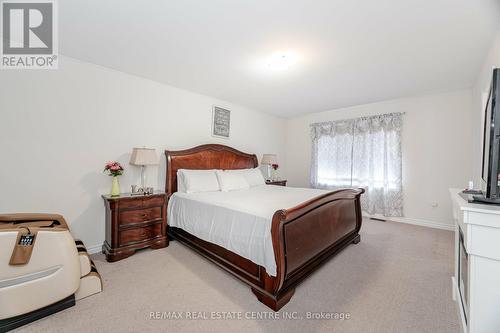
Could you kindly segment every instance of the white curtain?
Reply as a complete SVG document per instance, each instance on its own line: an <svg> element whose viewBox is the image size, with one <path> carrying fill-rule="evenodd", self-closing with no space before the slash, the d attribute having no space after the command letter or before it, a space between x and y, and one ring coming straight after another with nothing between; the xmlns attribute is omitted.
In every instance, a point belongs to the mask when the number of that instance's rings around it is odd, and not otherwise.
<svg viewBox="0 0 500 333"><path fill-rule="evenodd" d="M382 115L330 122L311 124L312 151L311 184L314 188L333 189L353 187L354 188L363 187L366 191L361 200L362 209L369 214L380 214L386 216L403 216L402 167L401 136L402 118L401 112Z"/></svg>

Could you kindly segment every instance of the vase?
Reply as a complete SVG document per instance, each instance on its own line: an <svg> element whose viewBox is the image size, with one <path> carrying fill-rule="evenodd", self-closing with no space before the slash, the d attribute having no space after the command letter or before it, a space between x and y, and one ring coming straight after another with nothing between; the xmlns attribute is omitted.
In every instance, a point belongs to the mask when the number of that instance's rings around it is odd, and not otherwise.
<svg viewBox="0 0 500 333"><path fill-rule="evenodd" d="M114 176L113 175L112 180L111 196L119 196L120 194L120 188L118 176Z"/></svg>
<svg viewBox="0 0 500 333"><path fill-rule="evenodd" d="M272 180L274 181L278 180L278 173L277 169L272 168L271 175Z"/></svg>

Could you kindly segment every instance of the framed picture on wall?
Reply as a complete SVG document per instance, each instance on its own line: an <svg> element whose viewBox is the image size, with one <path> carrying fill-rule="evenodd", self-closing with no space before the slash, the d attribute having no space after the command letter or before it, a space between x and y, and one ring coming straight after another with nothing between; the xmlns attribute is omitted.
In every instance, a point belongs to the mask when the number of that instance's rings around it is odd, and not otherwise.
<svg viewBox="0 0 500 333"><path fill-rule="evenodd" d="M217 137L228 139L230 136L230 110L229 110L216 106L213 107L212 128L212 136Z"/></svg>

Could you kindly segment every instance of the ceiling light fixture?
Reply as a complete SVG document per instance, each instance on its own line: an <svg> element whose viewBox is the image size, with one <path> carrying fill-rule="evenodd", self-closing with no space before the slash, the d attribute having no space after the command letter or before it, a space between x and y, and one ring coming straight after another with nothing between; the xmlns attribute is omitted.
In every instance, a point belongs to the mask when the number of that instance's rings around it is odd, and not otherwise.
<svg viewBox="0 0 500 333"><path fill-rule="evenodd" d="M267 67L274 70L287 70L294 66L298 62L299 58L298 54L292 51L284 51L280 52L276 52L270 56L267 63Z"/></svg>

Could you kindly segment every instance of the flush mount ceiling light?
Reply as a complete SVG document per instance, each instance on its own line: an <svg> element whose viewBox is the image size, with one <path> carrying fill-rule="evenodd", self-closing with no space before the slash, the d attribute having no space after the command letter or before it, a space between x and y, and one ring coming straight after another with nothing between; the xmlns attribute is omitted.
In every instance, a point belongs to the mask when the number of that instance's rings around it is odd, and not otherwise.
<svg viewBox="0 0 500 333"><path fill-rule="evenodd" d="M281 71L282 70L288 70L298 63L298 59L299 61L299 56L296 52L292 51L283 51L277 52L272 54L269 58L267 62L267 66L269 69Z"/></svg>

